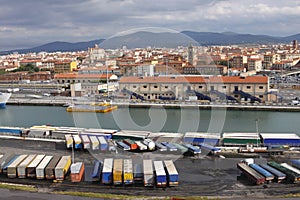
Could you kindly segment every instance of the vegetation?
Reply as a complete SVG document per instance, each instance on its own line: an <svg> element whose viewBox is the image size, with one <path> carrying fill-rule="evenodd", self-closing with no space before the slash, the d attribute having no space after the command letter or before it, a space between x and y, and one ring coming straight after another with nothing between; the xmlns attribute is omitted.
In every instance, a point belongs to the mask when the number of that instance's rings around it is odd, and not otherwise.
<svg viewBox="0 0 300 200"><path fill-rule="evenodd" d="M27 64L25 65L21 65L18 69L14 70L14 72L27 71L30 73L37 72L41 71L40 70L39 68L31 64Z"/></svg>
<svg viewBox="0 0 300 200"><path fill-rule="evenodd" d="M129 196L125 195L109 194L100 193L86 192L67 191L62 191L60 192L55 192L55 194L69 195L74 196L86 197L93 198L97 198L114 199L148 199L144 196Z"/></svg>
<svg viewBox="0 0 300 200"><path fill-rule="evenodd" d="M20 190L25 191L36 192L38 191L37 188L36 188L32 186L21 185L9 184L1 183L0 186L0 188L12 190Z"/></svg>

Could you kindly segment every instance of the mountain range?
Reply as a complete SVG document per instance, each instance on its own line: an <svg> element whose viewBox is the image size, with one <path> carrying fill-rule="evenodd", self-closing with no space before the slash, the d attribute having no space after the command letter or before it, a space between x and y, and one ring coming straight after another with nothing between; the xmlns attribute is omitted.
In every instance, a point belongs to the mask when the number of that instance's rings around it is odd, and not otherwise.
<svg viewBox="0 0 300 200"><path fill-rule="evenodd" d="M158 47L166 47L171 48L179 46L198 45L223 45L246 44L268 44L289 43L293 40L297 40L300 41L300 34L293 35L285 37L279 37L264 35L242 34L231 32L215 33L217 32L202 32L184 31L180 33L175 33L165 32L157 33L141 31L141 32L132 33L127 35L119 36L107 39L101 39L84 42L78 42L74 43L58 41L49 43L39 46L31 48L25 49L18 49L6 51L0 51L0 54L8 54L14 52L23 53L47 51L45 52L68 51L77 51L86 50L91 47L98 43L101 48L110 49L121 48L123 45L129 48Z"/></svg>

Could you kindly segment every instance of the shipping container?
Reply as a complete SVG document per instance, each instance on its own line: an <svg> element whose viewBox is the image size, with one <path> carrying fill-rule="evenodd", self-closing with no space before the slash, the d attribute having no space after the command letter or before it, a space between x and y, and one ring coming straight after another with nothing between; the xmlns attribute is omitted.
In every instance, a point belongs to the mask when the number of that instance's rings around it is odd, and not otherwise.
<svg viewBox="0 0 300 200"><path fill-rule="evenodd" d="M90 146L90 140L88 136L89 135L80 135L82 140L83 148L84 149L90 149L91 144Z"/></svg>
<svg viewBox="0 0 300 200"><path fill-rule="evenodd" d="M155 145L157 150L162 152L167 151L167 147L161 144L162 143L155 142Z"/></svg>
<svg viewBox="0 0 300 200"><path fill-rule="evenodd" d="M30 155L18 165L17 170L18 178L26 178L27 172L27 165L28 167L30 163L35 159L36 155Z"/></svg>
<svg viewBox="0 0 300 200"><path fill-rule="evenodd" d="M192 155L196 155L201 154L201 149L197 146L191 145L193 144L184 144L185 147L189 149L188 150Z"/></svg>
<svg viewBox="0 0 300 200"><path fill-rule="evenodd" d="M54 156L51 160L47 166L45 172L46 170L46 179L54 179L55 177L55 168L58 162L60 161L61 157L59 156Z"/></svg>
<svg viewBox="0 0 300 200"><path fill-rule="evenodd" d="M71 165L71 182L81 182L84 176L83 177L85 169L84 164L83 162L77 162L72 164Z"/></svg>
<svg viewBox="0 0 300 200"><path fill-rule="evenodd" d="M165 148L166 146L169 151L175 151L173 152L178 151L178 148L172 144L168 142L161 142L161 144L165 146Z"/></svg>
<svg viewBox="0 0 300 200"><path fill-rule="evenodd" d="M112 183L112 179L113 165L113 158L105 158L103 163L102 178L102 183L105 184L110 184Z"/></svg>
<svg viewBox="0 0 300 200"><path fill-rule="evenodd" d="M112 139L117 140L128 139L133 140L137 141L135 140L141 140L139 141L143 140L148 137L148 136L150 132L144 131L137 131L127 130L123 130L118 132L112 135Z"/></svg>
<svg viewBox="0 0 300 200"><path fill-rule="evenodd" d="M237 166L237 168L241 170L244 175L246 175L246 176L250 182L251 183L256 185L263 184L265 181L265 177L260 174L253 169L248 166L247 164L243 163L238 163Z"/></svg>
<svg viewBox="0 0 300 200"><path fill-rule="evenodd" d="M82 141L79 135L73 135L74 145L75 149L82 149Z"/></svg>
<svg viewBox="0 0 300 200"><path fill-rule="evenodd" d="M268 162L267 164L270 166L280 171L286 175L286 181L291 183L295 183L299 181L299 175L293 171L289 169L288 169L285 167L276 162L272 161Z"/></svg>
<svg viewBox="0 0 300 200"><path fill-rule="evenodd" d="M13 154L11 155L4 159L6 160L2 161L1 166L1 171L3 174L7 174L7 168L13 161L19 157L19 155L15 155Z"/></svg>
<svg viewBox="0 0 300 200"><path fill-rule="evenodd" d="M254 164L249 164L249 166L260 174L264 176L267 182L273 181L274 179L275 178L273 174L272 174L268 171L258 165L253 163Z"/></svg>
<svg viewBox="0 0 300 200"><path fill-rule="evenodd" d="M36 178L39 179L44 179L45 177L46 168L50 162L53 158L53 156L45 156L44 158L36 168Z"/></svg>
<svg viewBox="0 0 300 200"><path fill-rule="evenodd" d="M286 175L280 171L266 164L260 164L260 166L268 171L274 175L274 181L277 182L282 182L286 177Z"/></svg>
<svg viewBox="0 0 300 200"><path fill-rule="evenodd" d="M100 180L100 176L103 164L102 163L102 162L95 160L94 162L94 166L93 171L91 177L93 181L98 181Z"/></svg>
<svg viewBox="0 0 300 200"><path fill-rule="evenodd" d="M171 144L177 148L178 150L178 154L179 152L184 155L188 153L189 149L186 147L180 144L176 143L169 143Z"/></svg>
<svg viewBox="0 0 300 200"><path fill-rule="evenodd" d="M109 141L108 139L108 143L109 147L108 145L108 150L111 151L115 152L116 150L115 144L113 140L112 142L111 138Z"/></svg>
<svg viewBox="0 0 300 200"><path fill-rule="evenodd" d="M71 165L71 157L69 156L62 156L62 157L58 163L55 168L55 179L58 180L64 180L65 176L68 172Z"/></svg>
<svg viewBox="0 0 300 200"><path fill-rule="evenodd" d="M134 183L143 183L143 169L142 164L136 163L134 165L133 171L133 175Z"/></svg>
<svg viewBox="0 0 300 200"><path fill-rule="evenodd" d="M300 169L300 160L291 160L291 164L292 166L298 168L296 169Z"/></svg>
<svg viewBox="0 0 300 200"><path fill-rule="evenodd" d="M179 182L179 175L177 170L172 160L165 160L164 162L166 170L168 185L171 186L178 186Z"/></svg>
<svg viewBox="0 0 300 200"><path fill-rule="evenodd" d="M165 170L163 164L163 162L161 161L155 161L153 162L154 166L155 173L156 179L156 186L159 187L166 187L167 183L167 179Z"/></svg>
<svg viewBox="0 0 300 200"><path fill-rule="evenodd" d="M98 138L100 146L100 150L103 151L107 151L108 147L108 144L105 138L106 137L100 136L98 136Z"/></svg>
<svg viewBox="0 0 300 200"><path fill-rule="evenodd" d="M99 139L98 141L97 136L89 136L91 143L91 149L94 150L99 150Z"/></svg>
<svg viewBox="0 0 300 200"><path fill-rule="evenodd" d="M123 168L123 159L115 159L113 165L113 184L116 185L120 185L122 184Z"/></svg>
<svg viewBox="0 0 300 200"><path fill-rule="evenodd" d="M22 128L14 127L0 127L0 133L8 133L6 134L21 136L22 134Z"/></svg>
<svg viewBox="0 0 300 200"><path fill-rule="evenodd" d="M124 139L123 142L130 147L130 150L135 150L139 147L138 146L133 140L129 139Z"/></svg>
<svg viewBox="0 0 300 200"><path fill-rule="evenodd" d="M196 145L206 143L204 144L209 144L214 146L219 144L220 137L220 133L207 133L191 132L187 132L184 134L183 141L185 143L190 143Z"/></svg>
<svg viewBox="0 0 300 200"><path fill-rule="evenodd" d="M70 135L65 135L66 148L69 149L73 148L73 139L72 135L68 134Z"/></svg>
<svg viewBox="0 0 300 200"><path fill-rule="evenodd" d="M36 170L37 166L38 166L45 156L46 155L37 155L27 167L27 177L31 178L35 178L36 176Z"/></svg>
<svg viewBox="0 0 300 200"><path fill-rule="evenodd" d="M144 182L144 186L148 187L149 186L154 186L154 180L153 167L152 160L143 160L143 168Z"/></svg>
<svg viewBox="0 0 300 200"><path fill-rule="evenodd" d="M8 178L16 178L17 176L17 169L18 165L26 159L27 155L21 155L17 157L7 168L7 174Z"/></svg>
<svg viewBox="0 0 300 200"><path fill-rule="evenodd" d="M140 141L135 141L136 145L137 143L138 149L138 150L142 151L146 151L148 148L147 146Z"/></svg>
<svg viewBox="0 0 300 200"><path fill-rule="evenodd" d="M143 143L147 146L148 150L152 151L155 150L155 142L152 140L148 138L144 140L143 139Z"/></svg>
<svg viewBox="0 0 300 200"><path fill-rule="evenodd" d="M124 176L123 178L125 186L126 185L133 184L133 172L132 159L124 159L124 171L123 169L124 173L123 176Z"/></svg>
<svg viewBox="0 0 300 200"><path fill-rule="evenodd" d="M300 170L286 163L281 163L282 166L294 172L296 177L294 182L300 182Z"/></svg>
<svg viewBox="0 0 300 200"><path fill-rule="evenodd" d="M116 142L118 146L119 147L123 150L128 151L131 149L130 146L129 146L123 142L119 141L117 142Z"/></svg>

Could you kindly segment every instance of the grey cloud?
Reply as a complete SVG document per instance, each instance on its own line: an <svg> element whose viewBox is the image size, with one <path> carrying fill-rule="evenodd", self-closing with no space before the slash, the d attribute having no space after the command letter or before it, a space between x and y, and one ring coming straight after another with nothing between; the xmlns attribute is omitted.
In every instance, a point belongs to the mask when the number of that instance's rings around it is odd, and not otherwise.
<svg viewBox="0 0 300 200"><path fill-rule="evenodd" d="M238 32L277 35L283 35L296 34L300 15L300 2L296 2L292 0L281 1L279 0L250 0L246 1L234 0L151 0L50 0L0 0L0 45L2 49L11 48L6 40L17 46L32 46L55 40L74 41L88 40L108 37L122 31L134 28L147 27L163 27L180 31L185 30L222 32L227 30ZM279 31L276 27L280 27Z"/></svg>

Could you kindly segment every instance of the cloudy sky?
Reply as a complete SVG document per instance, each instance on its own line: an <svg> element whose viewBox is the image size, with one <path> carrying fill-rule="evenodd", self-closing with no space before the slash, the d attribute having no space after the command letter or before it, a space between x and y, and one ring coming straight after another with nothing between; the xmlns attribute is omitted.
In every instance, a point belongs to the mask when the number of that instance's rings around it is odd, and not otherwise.
<svg viewBox="0 0 300 200"><path fill-rule="evenodd" d="M141 30L145 27L155 27L164 30L184 31L182 30L203 31L222 32L231 31L239 33L264 34L276 36L286 36L300 33L300 2L296 0L183 0L0 0L0 50L5 50L19 48L31 47L54 41L67 41L71 42L86 41L95 39L108 38L116 34L130 30L137 29Z"/></svg>

